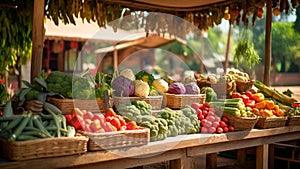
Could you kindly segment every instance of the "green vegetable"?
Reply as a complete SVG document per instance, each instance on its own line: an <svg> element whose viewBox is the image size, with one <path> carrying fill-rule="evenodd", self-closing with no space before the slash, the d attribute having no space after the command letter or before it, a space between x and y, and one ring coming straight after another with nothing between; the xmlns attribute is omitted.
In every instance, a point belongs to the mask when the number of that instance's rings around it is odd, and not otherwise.
<svg viewBox="0 0 300 169"><path fill-rule="evenodd" d="M206 94L206 100L204 101L209 102L210 102L216 99L217 99L217 95L213 89L214 88L208 87L203 87L200 89L200 93L202 94Z"/></svg>
<svg viewBox="0 0 300 169"><path fill-rule="evenodd" d="M30 116L33 114L29 113L25 115L24 119L18 126L14 131L10 138L7 140L11 141L15 141L24 129L29 121L30 117Z"/></svg>
<svg viewBox="0 0 300 169"><path fill-rule="evenodd" d="M6 89L2 83L0 83L0 105L5 104L7 100L8 94Z"/></svg>
<svg viewBox="0 0 300 169"><path fill-rule="evenodd" d="M138 72L135 76L137 81L138 80L141 80L148 83L149 86L151 86L154 80L155 80L153 75L148 73L149 72L143 71Z"/></svg>
<svg viewBox="0 0 300 169"><path fill-rule="evenodd" d="M9 123L5 128L5 130L10 130L14 128L20 124L23 119L24 116L15 116L17 117L13 117L15 118L10 122Z"/></svg>

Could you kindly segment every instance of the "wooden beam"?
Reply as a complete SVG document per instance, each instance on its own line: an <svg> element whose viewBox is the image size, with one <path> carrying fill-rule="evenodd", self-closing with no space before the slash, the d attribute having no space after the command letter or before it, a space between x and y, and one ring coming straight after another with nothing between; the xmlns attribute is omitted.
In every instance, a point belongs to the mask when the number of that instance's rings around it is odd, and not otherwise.
<svg viewBox="0 0 300 169"><path fill-rule="evenodd" d="M225 57L224 70L224 74L226 73L229 65L229 58L230 44L232 28L232 25L229 20L229 27L227 40L227 44Z"/></svg>
<svg viewBox="0 0 300 169"><path fill-rule="evenodd" d="M264 77L263 82L267 85L269 85L270 74L271 60L272 53L271 52L271 46L272 36L271 38L272 30L272 2L271 0L267 0L266 8L266 26L265 43L265 62L264 73Z"/></svg>
<svg viewBox="0 0 300 169"><path fill-rule="evenodd" d="M31 81L41 72L42 68L42 60L44 41L44 33L45 35L44 26L44 7L45 1L43 0L34 0L33 15L32 35L32 50L31 69Z"/></svg>
<svg viewBox="0 0 300 169"><path fill-rule="evenodd" d="M259 169L268 169L268 158L269 148L268 144L263 144L265 145L258 146L256 149L256 168Z"/></svg>

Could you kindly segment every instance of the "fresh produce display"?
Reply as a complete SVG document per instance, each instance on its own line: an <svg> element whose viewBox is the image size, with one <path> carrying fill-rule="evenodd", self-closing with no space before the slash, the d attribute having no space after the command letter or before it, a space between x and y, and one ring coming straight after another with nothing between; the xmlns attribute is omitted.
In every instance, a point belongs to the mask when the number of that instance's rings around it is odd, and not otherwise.
<svg viewBox="0 0 300 169"><path fill-rule="evenodd" d="M95 133L108 132L118 131L129 130L133 130L137 128L137 127L136 123L132 121L128 122L126 122L124 118L121 116L116 114L114 110L112 108L108 108L105 113L105 116L101 113L93 113L89 111L85 110L81 110L77 108L74 108L71 114L66 114L67 123L74 127L77 130L82 130L86 132L91 132Z"/></svg>
<svg viewBox="0 0 300 169"><path fill-rule="evenodd" d="M155 80L153 75L145 71L142 71L138 72L135 76L136 80L141 80L147 83L148 83L149 86L151 86L154 80Z"/></svg>
<svg viewBox="0 0 300 169"><path fill-rule="evenodd" d="M231 75L230 77L234 79L232 80L238 81L247 82L251 80L248 74L239 70L235 69L233 70L229 70L227 74Z"/></svg>
<svg viewBox="0 0 300 169"><path fill-rule="evenodd" d="M125 69L123 70L118 74L125 77L131 80L131 81L135 81L136 79L136 78L132 70L130 69Z"/></svg>
<svg viewBox="0 0 300 169"><path fill-rule="evenodd" d="M225 117L219 118L221 117L217 111L216 113L216 109L212 108L210 104L211 103L206 102L202 104L200 103L194 103L190 106L196 111L198 118L198 119L200 122L201 129L200 130L201 133L225 133L234 131L234 126L230 125L228 122L229 120Z"/></svg>
<svg viewBox="0 0 300 169"><path fill-rule="evenodd" d="M110 74L105 74L101 72L97 72L94 79L95 83L95 97L98 99L104 99L104 91L106 90L108 91L108 95L111 96L112 92L111 83L112 79L112 75Z"/></svg>
<svg viewBox="0 0 300 169"><path fill-rule="evenodd" d="M284 94L277 91L278 90L273 89L261 82L257 80L256 80L254 85L261 91L266 95L269 97L270 97L282 103L290 106L294 103L298 101L297 100Z"/></svg>
<svg viewBox="0 0 300 169"><path fill-rule="evenodd" d="M0 137L8 140L9 141L22 141L40 139L44 138L63 137L74 137L76 133L75 128L71 126L66 124L66 118L62 114L57 111L57 107L53 107L53 105L45 103L44 106L45 112L38 114L34 114L30 111L27 111L22 114L17 115L5 116L0 117Z"/></svg>
<svg viewBox="0 0 300 169"><path fill-rule="evenodd" d="M50 73L46 79L46 80L48 87L48 91L54 92L59 94L66 98L81 99L90 99L95 98L95 94L94 89L89 82L88 79L78 76L75 75L57 71L54 71Z"/></svg>

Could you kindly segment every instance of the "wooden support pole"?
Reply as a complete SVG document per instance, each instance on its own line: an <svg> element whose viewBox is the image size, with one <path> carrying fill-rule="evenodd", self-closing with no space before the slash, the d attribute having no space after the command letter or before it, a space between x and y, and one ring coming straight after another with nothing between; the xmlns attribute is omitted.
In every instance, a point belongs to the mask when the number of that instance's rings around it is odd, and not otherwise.
<svg viewBox="0 0 300 169"><path fill-rule="evenodd" d="M271 0L267 0L266 11L266 25L265 42L265 62L264 73L264 77L263 82L267 85L269 85L270 74L271 60L272 53L271 52L271 46L272 36L271 38L272 30L272 2Z"/></svg>
<svg viewBox="0 0 300 169"><path fill-rule="evenodd" d="M118 51L116 47L117 46L114 46L113 57L113 68L114 72L117 71L118 67Z"/></svg>
<svg viewBox="0 0 300 169"><path fill-rule="evenodd" d="M263 144L265 145L259 146L256 148L256 169L268 169L268 156L269 148L268 144Z"/></svg>
<svg viewBox="0 0 300 169"><path fill-rule="evenodd" d="M44 34L45 36L44 27L44 7L45 1L43 0L34 0L33 16L32 35L32 50L31 69L31 81L41 72L42 68L42 60L44 41Z"/></svg>
<svg viewBox="0 0 300 169"><path fill-rule="evenodd" d="M228 68L229 64L229 56L230 46L230 42L232 29L232 25L229 21L229 27L227 40L227 44L225 57L224 70L224 74L225 74Z"/></svg>
<svg viewBox="0 0 300 169"><path fill-rule="evenodd" d="M210 153L212 154L207 154L206 157L206 169L216 169L217 167L217 153Z"/></svg>

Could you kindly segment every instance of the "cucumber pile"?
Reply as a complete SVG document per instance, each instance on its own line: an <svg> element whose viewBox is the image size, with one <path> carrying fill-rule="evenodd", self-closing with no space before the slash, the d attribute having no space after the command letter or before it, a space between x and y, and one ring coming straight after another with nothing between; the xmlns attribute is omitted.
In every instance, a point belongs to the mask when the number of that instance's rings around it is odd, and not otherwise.
<svg viewBox="0 0 300 169"><path fill-rule="evenodd" d="M52 105L45 102L44 107L45 111L43 113L35 114L30 111L27 111L22 114L18 115L13 115L0 117L0 137L8 140L9 141L23 141L41 139L45 138L64 137L74 137L76 133L75 128L71 126L67 125L65 116L56 110L58 109Z"/></svg>

